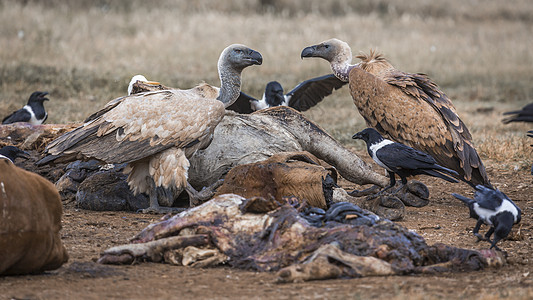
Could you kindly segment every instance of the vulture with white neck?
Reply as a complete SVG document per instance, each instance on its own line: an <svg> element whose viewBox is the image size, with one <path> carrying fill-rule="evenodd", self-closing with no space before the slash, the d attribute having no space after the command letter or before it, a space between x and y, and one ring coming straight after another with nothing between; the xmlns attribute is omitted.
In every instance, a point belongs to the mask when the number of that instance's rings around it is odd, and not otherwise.
<svg viewBox="0 0 533 300"><path fill-rule="evenodd" d="M337 39L330 39L319 44L307 47L302 51L301 57L317 57L325 59L330 63L334 74L341 80L349 83L351 94L355 105L369 126L374 128L383 135L387 136L396 141L430 154L441 165L459 173L458 179L463 180L473 186L480 184L487 186L491 186L483 164L472 142L472 137L467 127L459 117L455 108L451 101L427 75L408 73L397 70L379 53L371 50L370 55L362 54L356 57L362 60L356 65L351 65L352 53L348 44Z"/></svg>
<svg viewBox="0 0 533 300"><path fill-rule="evenodd" d="M125 170L129 186L135 194L146 193L150 196L150 207L143 212L166 212L168 208L159 206L155 187L172 188L179 191L186 189L192 205L204 197L188 183L189 158L198 150L207 147L211 142L215 128L225 115L225 108L231 105L239 96L241 83L241 73L245 67L262 64L262 57L260 53L242 45L235 44L229 46L221 53L218 63L218 70L221 83L220 88L203 83L191 89L185 90L164 90L135 94L113 100L102 109L89 117L82 126L61 136L49 144L46 149L48 155L36 164L45 164L55 161L60 162L81 159L95 159L108 163L127 163Z"/></svg>

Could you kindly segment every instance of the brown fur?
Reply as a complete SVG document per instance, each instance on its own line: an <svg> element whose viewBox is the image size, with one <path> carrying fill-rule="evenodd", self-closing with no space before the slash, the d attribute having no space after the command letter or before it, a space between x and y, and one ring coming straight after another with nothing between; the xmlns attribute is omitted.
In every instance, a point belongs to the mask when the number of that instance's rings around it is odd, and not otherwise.
<svg viewBox="0 0 533 300"><path fill-rule="evenodd" d="M266 160L255 163L237 166L232 169L225 178L224 184L217 191L217 195L232 193L240 195L246 198L255 197L259 197L268 198L273 197L277 200L281 201L283 197L295 196L301 199L305 199L312 206L323 208L327 208L327 205L323 187L323 181L328 174L336 179L336 173L329 171L320 165L319 160L311 154L306 152L290 152L276 154Z"/></svg>
<svg viewBox="0 0 533 300"><path fill-rule="evenodd" d="M68 255L60 237L62 206L60 197L54 185L40 176L17 167L7 159L0 159L0 205L1 209L0 220L0 274L6 275L11 274L25 274L57 269L68 260Z"/></svg>

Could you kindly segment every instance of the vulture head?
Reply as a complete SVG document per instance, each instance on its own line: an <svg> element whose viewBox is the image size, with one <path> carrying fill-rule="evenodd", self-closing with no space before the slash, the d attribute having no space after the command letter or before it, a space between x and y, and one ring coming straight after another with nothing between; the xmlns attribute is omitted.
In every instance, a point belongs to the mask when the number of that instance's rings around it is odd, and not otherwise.
<svg viewBox="0 0 533 300"><path fill-rule="evenodd" d="M279 82L275 81L271 81L266 85L265 92L265 98L267 102L270 106L278 106L283 104L285 100L284 92L283 88Z"/></svg>
<svg viewBox="0 0 533 300"><path fill-rule="evenodd" d="M232 105L236 101L240 94L241 80L241 74L244 68L254 65L262 65L262 55L258 52L240 44L232 44L224 49L221 54L218 61L218 70L221 83L221 86L218 99L223 102L225 107Z"/></svg>
<svg viewBox="0 0 533 300"><path fill-rule="evenodd" d="M304 48L301 54L301 58L316 57L322 58L326 60L331 63L350 63L352 59L352 54L350 46L345 42L334 38L325 41L319 44L311 46Z"/></svg>
<svg viewBox="0 0 533 300"><path fill-rule="evenodd" d="M232 44L223 50L220 56L218 63L219 70L228 70L232 69L234 71L241 72L245 68L254 65L262 65L262 57L260 53L247 47L243 45L237 44Z"/></svg>
<svg viewBox="0 0 533 300"><path fill-rule="evenodd" d="M49 100L50 99L46 98L46 95L48 95L48 92L43 92L35 91L37 92L33 92L29 98L28 103L28 104L33 103L42 103Z"/></svg>
<svg viewBox="0 0 533 300"><path fill-rule="evenodd" d="M158 85L160 84L159 82L149 81L147 80L145 76L141 75L137 75L133 76L129 83L128 88L128 95L132 95L131 94L133 90L133 85L138 81L144 82L148 84L154 85Z"/></svg>
<svg viewBox="0 0 533 300"><path fill-rule="evenodd" d="M342 81L347 82L348 80L348 75L349 71L352 66L350 64L352 60L352 54L350 46L345 42L334 38L325 41L319 44L304 48L301 53L301 58L316 57L322 58L330 62L334 74Z"/></svg>

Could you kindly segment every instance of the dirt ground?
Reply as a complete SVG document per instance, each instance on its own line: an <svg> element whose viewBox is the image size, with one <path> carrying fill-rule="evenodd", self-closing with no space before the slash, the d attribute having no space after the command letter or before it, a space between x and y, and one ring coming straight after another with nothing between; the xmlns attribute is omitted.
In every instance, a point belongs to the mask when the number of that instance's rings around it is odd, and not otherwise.
<svg viewBox="0 0 533 300"><path fill-rule="evenodd" d="M533 299L533 293L533 191L533 177L528 170L504 171L510 167L485 160L492 183L505 192L522 210L522 223L513 230L513 240L501 241L499 247L508 253L508 264L498 269L488 269L477 272L378 277L317 281L288 284L275 284L276 274L245 271L224 267L201 269L153 263L123 266L101 265L94 263L101 251L113 246L122 244L160 216L127 212L97 212L78 209L71 204L65 205L63 220L62 238L70 256L69 262L57 270L38 275L0 277L0 298L11 299L157 299L252 298L283 299L300 298L304 299L321 298L331 299L362 298L416 299L421 298L489 298ZM398 223L419 233L431 244L438 242L470 249L487 248L488 242L477 243L471 231L476 221L469 218L467 208L449 194L455 192L471 196L469 186L421 178L428 186L431 193L429 206L419 208L408 207L404 219ZM350 189L357 187L345 182L344 188ZM483 235L487 227L483 226L481 231Z"/></svg>

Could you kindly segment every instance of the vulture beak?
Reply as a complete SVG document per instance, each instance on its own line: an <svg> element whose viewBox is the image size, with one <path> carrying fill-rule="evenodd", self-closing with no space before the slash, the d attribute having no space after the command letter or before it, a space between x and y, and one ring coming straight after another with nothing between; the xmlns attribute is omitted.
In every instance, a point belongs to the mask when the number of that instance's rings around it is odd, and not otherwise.
<svg viewBox="0 0 533 300"><path fill-rule="evenodd" d="M301 53L301 59L308 57L314 57L315 55L315 53L317 46L315 45L311 46L310 46L303 49Z"/></svg>
<svg viewBox="0 0 533 300"><path fill-rule="evenodd" d="M254 50L250 49L250 52L248 53L249 57L250 61L251 59L252 64L259 65L261 65L263 60L262 55L258 52Z"/></svg>

